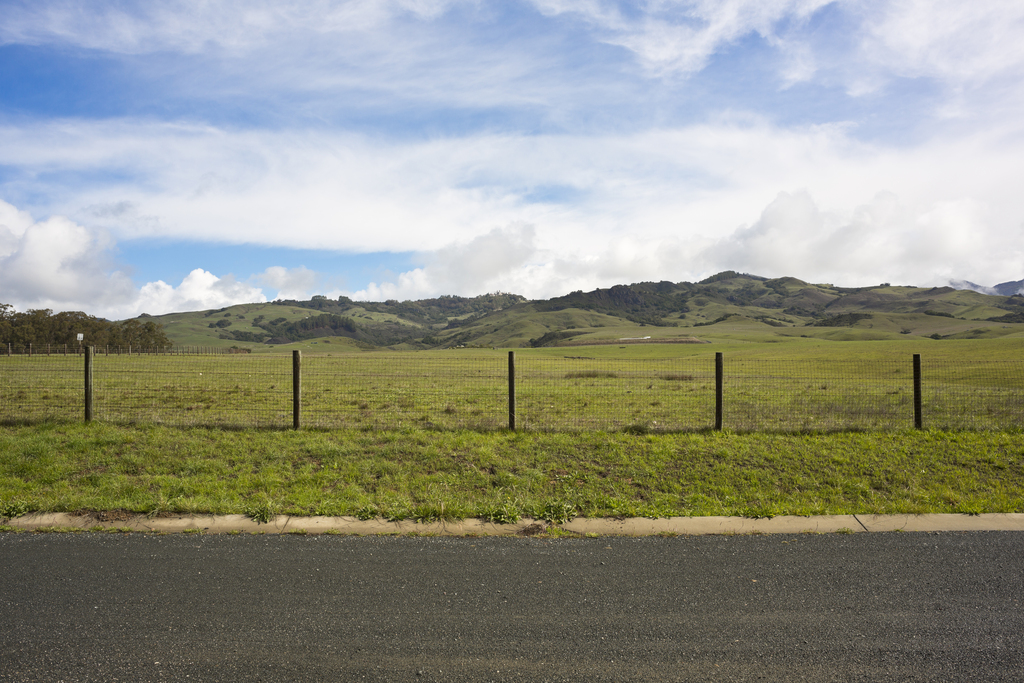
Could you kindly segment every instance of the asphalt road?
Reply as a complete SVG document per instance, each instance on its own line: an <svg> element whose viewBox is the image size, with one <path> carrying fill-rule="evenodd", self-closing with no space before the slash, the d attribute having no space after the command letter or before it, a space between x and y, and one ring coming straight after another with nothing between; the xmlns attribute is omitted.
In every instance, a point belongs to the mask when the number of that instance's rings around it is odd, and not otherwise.
<svg viewBox="0 0 1024 683"><path fill-rule="evenodd" d="M569 539L63 534L0 534L0 681L797 681L1024 681L1024 532L963 532Z"/></svg>

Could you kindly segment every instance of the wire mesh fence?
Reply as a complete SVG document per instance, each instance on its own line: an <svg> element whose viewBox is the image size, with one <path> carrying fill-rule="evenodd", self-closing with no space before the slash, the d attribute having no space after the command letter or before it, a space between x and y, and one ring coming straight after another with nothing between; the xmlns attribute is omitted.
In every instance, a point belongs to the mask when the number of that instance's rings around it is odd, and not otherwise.
<svg viewBox="0 0 1024 683"><path fill-rule="evenodd" d="M924 423L929 426L944 429L996 429L1024 425L1024 363L1012 361L975 361L966 360L955 363L926 364L922 371L922 398Z"/></svg>
<svg viewBox="0 0 1024 683"><path fill-rule="evenodd" d="M99 356L166 355L229 355L242 353L241 349L235 348L196 346L178 346L158 347L105 345L93 347L95 354ZM16 344L8 343L0 346L0 355L15 356L82 356L85 352L86 347L80 344Z"/></svg>
<svg viewBox="0 0 1024 683"><path fill-rule="evenodd" d="M519 362L516 369L517 399L517 423L528 429L551 430L607 430L672 431L705 429L715 426L715 365L713 357L663 360L613 360L586 358L532 358Z"/></svg>
<svg viewBox="0 0 1024 683"><path fill-rule="evenodd" d="M519 355L513 367L505 353L469 355L400 353L304 357L299 365L287 355L96 355L92 360L92 419L115 423L150 423L186 426L283 428L292 427L393 429L407 427L490 430L505 428L552 431L618 430L655 431L706 430L720 426L737 431L803 431L904 429L915 426L915 409L919 409L923 426L947 429L1000 429L1024 427L1024 361L972 361L924 363L917 394L911 359L864 361L778 361L758 359L727 359L720 375L713 355L651 361ZM0 421L6 424L83 420L85 381L82 356L0 355Z"/></svg>
<svg viewBox="0 0 1024 683"><path fill-rule="evenodd" d="M728 371L724 374L723 423L738 431L832 430L846 428L873 429L892 429L912 426L914 417L912 367L908 361L847 361L811 362L738 359L728 363Z"/></svg>
<svg viewBox="0 0 1024 683"><path fill-rule="evenodd" d="M410 426L437 428L497 429L507 426L507 395L503 390L508 377L506 362L502 356L454 358L409 354L312 357L302 359L302 425L314 427L400 428Z"/></svg>
<svg viewBox="0 0 1024 683"><path fill-rule="evenodd" d="M133 423L142 422L183 426L255 427L286 427L292 424L292 366L288 357L239 355L221 356L115 356L96 358L94 373L94 418L115 423Z"/></svg>
<svg viewBox="0 0 1024 683"><path fill-rule="evenodd" d="M11 423L25 422L62 421L81 419L83 412L83 365L81 357L59 355L41 356L15 355L3 357L0 366L0 413L4 422Z"/></svg>

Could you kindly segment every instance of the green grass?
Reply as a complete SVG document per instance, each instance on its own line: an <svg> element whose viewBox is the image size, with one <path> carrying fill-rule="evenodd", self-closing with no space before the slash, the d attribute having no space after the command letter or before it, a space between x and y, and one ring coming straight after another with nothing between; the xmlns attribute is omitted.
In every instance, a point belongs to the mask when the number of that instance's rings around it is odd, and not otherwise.
<svg viewBox="0 0 1024 683"><path fill-rule="evenodd" d="M347 515L428 521L478 517L504 523L526 517L561 521L576 516L740 515L749 517L862 513L941 513L1024 512L1024 440L1019 432L912 432L740 435L731 433L637 434L591 432L572 434L404 430L274 431L48 424L0 428L0 518L35 511L125 510L135 513L244 514L263 522L277 515Z"/></svg>
<svg viewBox="0 0 1024 683"><path fill-rule="evenodd" d="M740 431L904 429L913 422L912 354L923 353L924 424L941 429L1001 429L1021 426L1024 413L1024 369L1016 340L841 343L797 339L778 344L648 345L521 350L517 352L517 427L529 430L620 430L656 432L708 429L715 422L714 357L720 348L725 358L725 427ZM311 356L302 360L302 424L314 428L429 429L499 429L508 425L507 352L487 349L465 349L456 351L367 353ZM280 355L160 356L99 356L94 362L95 420L119 424L148 423L181 426L286 427L292 424L292 358ZM81 357L0 357L0 422L81 421L83 417Z"/></svg>
<svg viewBox="0 0 1024 683"><path fill-rule="evenodd" d="M821 342L912 341L928 344L934 334L946 341L1009 338L1019 342L1024 333L1024 324L997 323L985 319L1007 314L1007 299L966 291L930 290L904 286L867 288L860 291L842 291L831 285L778 280L768 284L740 276L697 286L680 286L675 304L662 300L644 314L650 320L660 318L664 325L644 325L629 318L638 311L634 304L576 296L572 302L527 302L502 308L475 319L464 311L448 318L462 323L450 328L437 319L432 327L402 317L404 306L354 304L342 312L363 327L382 324L403 326L418 337L430 336L429 345L469 345L487 347L523 348L550 331L572 330L580 334L573 342L605 341L613 343L624 337L680 338L693 335L719 344L782 343L803 339ZM368 347L342 338L311 340L278 346L219 339L224 330L210 327L210 322L231 321L230 331L263 332L255 323L260 319L295 322L319 312L313 309L275 302L229 306L223 309L167 314L151 319L164 325L168 335L177 345L222 348L239 345L259 354L278 354L295 348L325 354L363 350ZM844 327L807 326L825 315L837 315L860 312L869 316ZM384 341L391 339L397 348L422 348L404 336L373 336ZM639 287L647 304L655 304L650 288ZM369 311L381 307L389 312Z"/></svg>

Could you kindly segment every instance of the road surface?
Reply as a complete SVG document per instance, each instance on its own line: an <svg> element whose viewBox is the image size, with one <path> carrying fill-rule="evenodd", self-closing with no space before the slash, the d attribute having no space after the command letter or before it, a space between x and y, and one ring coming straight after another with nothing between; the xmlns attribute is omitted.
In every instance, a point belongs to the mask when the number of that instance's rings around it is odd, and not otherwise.
<svg viewBox="0 0 1024 683"><path fill-rule="evenodd" d="M912 533L560 539L118 534L0 534L0 681L847 681L1024 681L1024 532L946 532Z"/></svg>

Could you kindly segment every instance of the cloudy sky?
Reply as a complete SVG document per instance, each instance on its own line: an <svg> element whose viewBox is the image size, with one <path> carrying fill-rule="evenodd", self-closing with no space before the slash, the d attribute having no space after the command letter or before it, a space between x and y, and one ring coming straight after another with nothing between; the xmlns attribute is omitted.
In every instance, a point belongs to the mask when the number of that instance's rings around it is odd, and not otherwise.
<svg viewBox="0 0 1024 683"><path fill-rule="evenodd" d="M1017 0L631 0L0 0L0 302L119 318L319 294L376 300L509 291L537 298L633 281L695 281L724 269L855 286L887 282L928 286L964 279L987 285L1024 278L1024 4Z"/></svg>

